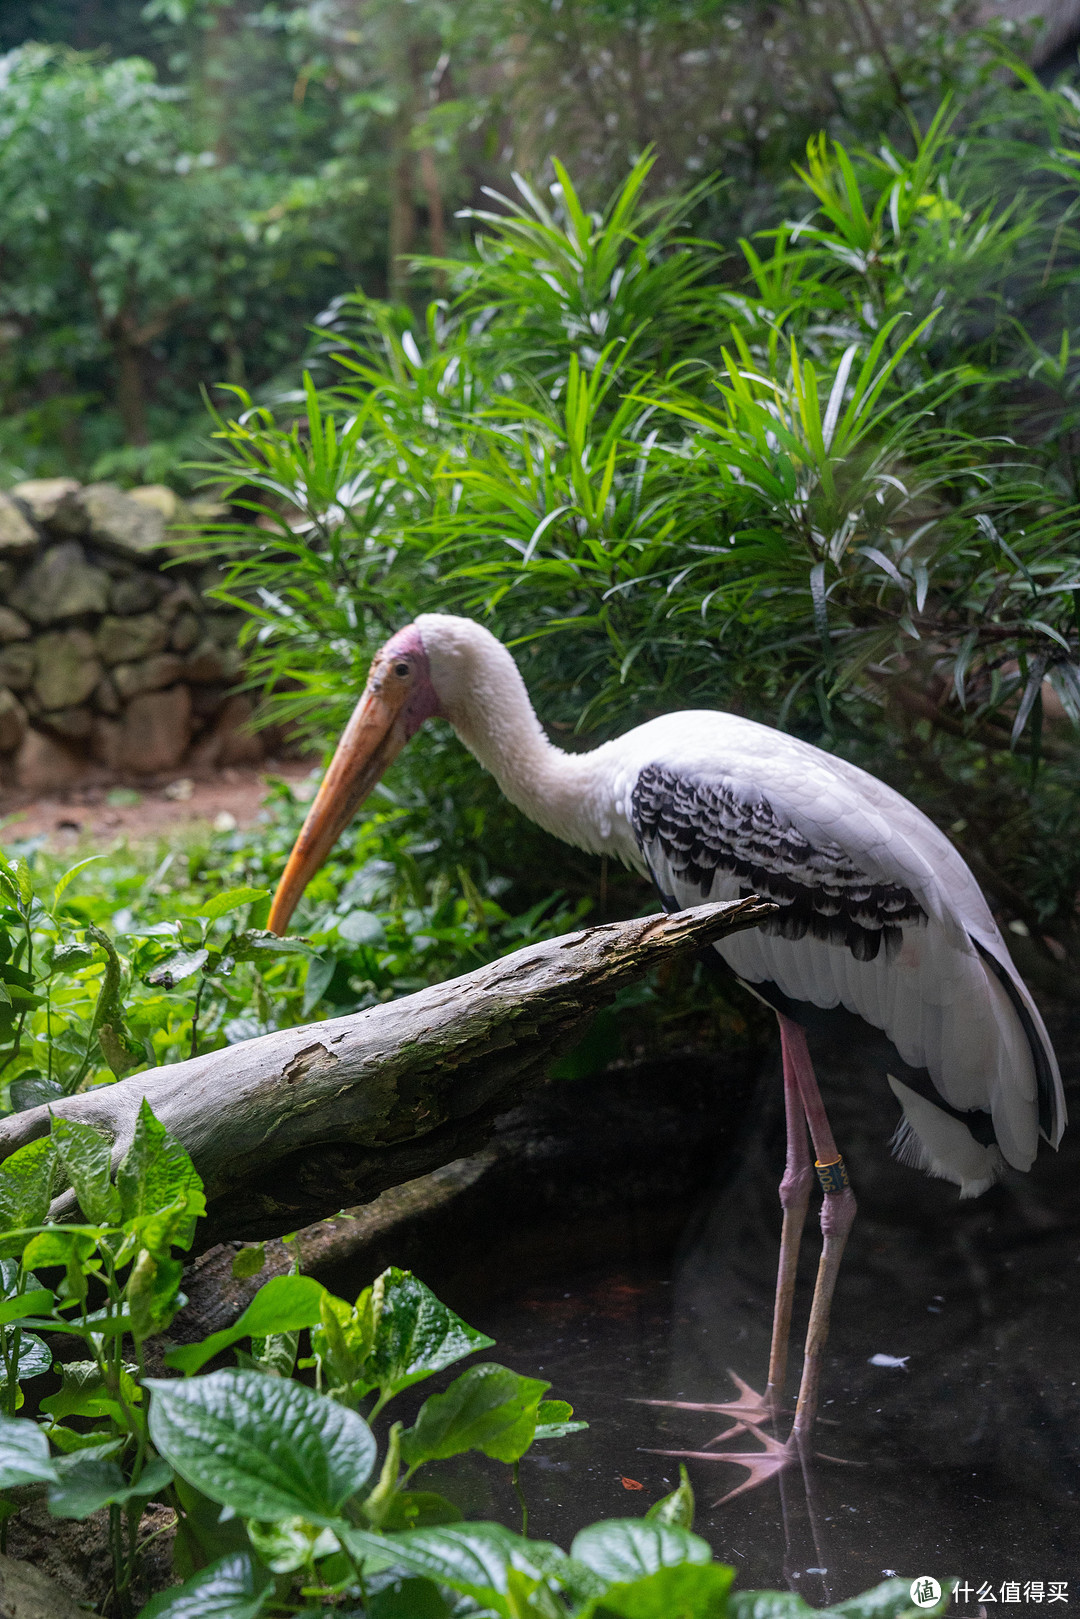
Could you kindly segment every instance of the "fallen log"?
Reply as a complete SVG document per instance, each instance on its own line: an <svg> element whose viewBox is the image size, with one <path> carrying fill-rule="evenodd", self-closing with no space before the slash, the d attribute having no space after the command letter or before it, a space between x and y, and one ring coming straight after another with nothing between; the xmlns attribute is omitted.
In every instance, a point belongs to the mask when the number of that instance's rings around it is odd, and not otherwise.
<svg viewBox="0 0 1080 1619"><path fill-rule="evenodd" d="M142 1097L190 1154L206 1186L209 1211L198 1238L200 1248L226 1238L272 1238L360 1203L481 1148L496 1118L544 1079L553 1061L576 1043L588 1021L626 985L676 954L699 951L722 937L760 924L776 907L752 898L604 925L527 947L464 976L360 1013L278 1032L12 1116L0 1123L0 1159L48 1131L51 1112L88 1122L113 1140L115 1162L128 1150ZM53 1218L74 1218L77 1204L69 1191L53 1204Z"/></svg>

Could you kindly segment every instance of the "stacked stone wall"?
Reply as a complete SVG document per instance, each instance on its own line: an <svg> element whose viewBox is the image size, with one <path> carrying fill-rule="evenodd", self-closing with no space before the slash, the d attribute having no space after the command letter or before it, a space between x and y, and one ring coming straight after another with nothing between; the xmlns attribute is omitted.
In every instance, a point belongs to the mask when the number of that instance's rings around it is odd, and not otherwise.
<svg viewBox="0 0 1080 1619"><path fill-rule="evenodd" d="M237 639L243 616L205 594L221 579L215 564L186 559L185 526L206 511L182 505L171 490L157 485L126 492L105 482L83 486L68 478L21 483L0 496L0 786L40 790L113 779L142 778L260 760L265 739L245 728L253 709L249 698L235 689L242 671Z"/></svg>

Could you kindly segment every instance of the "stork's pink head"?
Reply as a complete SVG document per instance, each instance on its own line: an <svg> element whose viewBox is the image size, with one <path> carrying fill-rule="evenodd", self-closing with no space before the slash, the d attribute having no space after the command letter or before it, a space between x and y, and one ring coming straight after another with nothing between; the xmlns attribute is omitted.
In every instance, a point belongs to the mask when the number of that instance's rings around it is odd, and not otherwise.
<svg viewBox="0 0 1080 1619"><path fill-rule="evenodd" d="M291 853L274 898L268 925L273 932L283 933L304 890L359 807L406 744L426 720L442 713L432 681L427 652L419 628L413 623L394 634L377 653L371 665L365 690L356 706Z"/></svg>

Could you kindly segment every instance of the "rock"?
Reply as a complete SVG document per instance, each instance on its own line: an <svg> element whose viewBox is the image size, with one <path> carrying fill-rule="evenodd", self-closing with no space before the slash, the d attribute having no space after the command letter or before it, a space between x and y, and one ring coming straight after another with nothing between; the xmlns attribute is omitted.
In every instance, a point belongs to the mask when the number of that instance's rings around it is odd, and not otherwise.
<svg viewBox="0 0 1080 1619"><path fill-rule="evenodd" d="M189 656L183 665L183 678L197 684L229 680L239 673L242 661L236 648L221 648L208 638L200 643Z"/></svg>
<svg viewBox="0 0 1080 1619"><path fill-rule="evenodd" d="M15 774L17 785L27 791L44 792L72 786L84 776L86 767L84 760L65 745L40 731L29 728L15 756Z"/></svg>
<svg viewBox="0 0 1080 1619"><path fill-rule="evenodd" d="M94 639L84 630L73 629L65 632L53 632L41 636L35 644L35 669L34 692L45 710L68 708L82 704L93 692L104 672L95 653Z"/></svg>
<svg viewBox="0 0 1080 1619"><path fill-rule="evenodd" d="M140 570L124 577L114 578L110 586L109 603L111 609L115 614L129 615L142 613L158 604L160 592L156 575Z"/></svg>
<svg viewBox="0 0 1080 1619"><path fill-rule="evenodd" d="M112 671L112 677L121 699L127 700L145 692L154 691L174 683L179 678L183 666L182 661L176 654L164 653L140 662L117 664Z"/></svg>
<svg viewBox="0 0 1080 1619"><path fill-rule="evenodd" d="M264 752L261 736L245 728L253 715L253 702L244 694L234 694L227 698L212 729L192 751L192 764L202 768L257 764L261 762Z"/></svg>
<svg viewBox="0 0 1080 1619"><path fill-rule="evenodd" d="M161 484L152 484L131 489L127 492L128 498L160 513L167 525L176 521L182 510L182 503L176 492L169 487Z"/></svg>
<svg viewBox="0 0 1080 1619"><path fill-rule="evenodd" d="M134 663L163 650L168 640L169 628L151 613L131 617L105 616L99 625L96 634L96 644L99 655L106 664Z"/></svg>
<svg viewBox="0 0 1080 1619"><path fill-rule="evenodd" d="M207 598L205 605L212 611L231 611L234 609L228 604L215 602L209 598L211 590L224 588L226 581L226 572L221 566L215 563L211 563L202 569L198 578L198 587L200 594Z"/></svg>
<svg viewBox="0 0 1080 1619"><path fill-rule="evenodd" d="M83 741L91 735L95 716L90 708L80 706L48 711L41 716L40 724L63 739L75 742Z"/></svg>
<svg viewBox="0 0 1080 1619"><path fill-rule="evenodd" d="M168 593L159 604L158 613L171 622L183 611L199 612L203 605L197 593L186 583L182 583Z"/></svg>
<svg viewBox="0 0 1080 1619"><path fill-rule="evenodd" d="M18 505L9 495L0 493L0 555L10 558L23 556L32 552L39 543L38 531Z"/></svg>
<svg viewBox="0 0 1080 1619"><path fill-rule="evenodd" d="M86 1613L62 1587L44 1572L28 1563L0 1554L0 1619L87 1619Z"/></svg>
<svg viewBox="0 0 1080 1619"><path fill-rule="evenodd" d="M16 571L11 563L0 561L0 600L6 600L15 583Z"/></svg>
<svg viewBox="0 0 1080 1619"><path fill-rule="evenodd" d="M9 642L28 639L32 633L31 628L25 619L8 607L0 606L0 642L5 644Z"/></svg>
<svg viewBox="0 0 1080 1619"><path fill-rule="evenodd" d="M100 716L95 719L90 745L93 758L111 771L117 771L121 768L124 734L123 726L119 720Z"/></svg>
<svg viewBox="0 0 1080 1619"><path fill-rule="evenodd" d="M190 651L200 639L201 630L200 621L193 612L185 610L178 615L174 623L169 645L176 651L182 653ZM0 636L2 636L2 619L0 619Z"/></svg>
<svg viewBox="0 0 1080 1619"><path fill-rule="evenodd" d="M122 705L115 687L107 675L99 683L93 694L93 705L100 713L108 715L118 715L121 711Z"/></svg>
<svg viewBox="0 0 1080 1619"><path fill-rule="evenodd" d="M68 533L80 533L85 531L87 524L85 514L75 504L73 498L81 487L76 479L60 477L25 481L12 487L11 494L29 509L35 521L41 524L54 524L60 518L59 526Z"/></svg>
<svg viewBox="0 0 1080 1619"><path fill-rule="evenodd" d="M36 624L46 625L81 615L103 613L107 607L109 583L107 573L87 562L81 546L76 541L67 541L46 551L22 578L11 594L10 603Z"/></svg>
<svg viewBox="0 0 1080 1619"><path fill-rule="evenodd" d="M33 644L26 642L21 642L8 645L0 649L0 683L15 691L24 692L31 686L35 667L35 654Z"/></svg>
<svg viewBox="0 0 1080 1619"><path fill-rule="evenodd" d="M98 483L84 487L75 499L87 515L90 538L103 548L128 558L152 555L163 547L165 523L160 511L132 498L110 483Z"/></svg>
<svg viewBox="0 0 1080 1619"><path fill-rule="evenodd" d="M0 687L0 752L11 752L20 746L26 734L27 728L27 717L25 709L16 696L7 687Z"/></svg>
<svg viewBox="0 0 1080 1619"><path fill-rule="evenodd" d="M134 697L124 712L117 767L139 772L148 773L174 768L186 750L190 736L191 720L190 695L185 686L176 686L168 690L151 692Z"/></svg>
<svg viewBox="0 0 1080 1619"><path fill-rule="evenodd" d="M193 687L191 692L193 712L204 719L216 715L229 695L227 687L222 684L209 683Z"/></svg>

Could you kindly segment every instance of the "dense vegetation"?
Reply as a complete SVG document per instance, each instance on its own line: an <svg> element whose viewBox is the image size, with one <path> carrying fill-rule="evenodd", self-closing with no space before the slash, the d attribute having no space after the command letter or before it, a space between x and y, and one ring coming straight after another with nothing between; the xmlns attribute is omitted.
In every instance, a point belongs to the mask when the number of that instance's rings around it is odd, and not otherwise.
<svg viewBox="0 0 1080 1619"><path fill-rule="evenodd" d="M517 1465L532 1446L566 1438L582 1427L566 1401L545 1399L550 1385L489 1361L475 1362L420 1405L412 1422L371 1427L401 1393L494 1344L450 1311L411 1273L389 1268L351 1304L300 1274L265 1281L234 1326L164 1354L173 1378L146 1376L146 1348L169 1327L180 1304L181 1259L205 1206L202 1185L187 1153L161 1126L144 1100L130 1148L112 1178L109 1146L89 1124L56 1118L50 1135L24 1146L0 1168L0 1398L0 1524L43 1488L55 1519L81 1520L107 1508L113 1577L108 1613L127 1616L141 1549L140 1522L148 1501L163 1501L176 1519L172 1562L184 1583L158 1592L141 1609L142 1619L234 1619L333 1612L357 1619L527 1619L754 1619L763 1602L777 1619L800 1619L816 1611L792 1593L731 1593L732 1572L692 1530L694 1500L687 1478L643 1517L598 1522L577 1534L569 1555L555 1544L530 1539ZM450 1499L413 1483L425 1465L472 1453L509 1467L522 1508L521 1534L494 1523L466 1524ZM913 1614L907 1580L895 1579L830 1611L845 1619L895 1619ZM61 1387L40 1400L39 1417L17 1416L26 1384L47 1372L64 1339L82 1358L61 1358ZM75 1192L84 1223L48 1223L50 1198L65 1185ZM257 1274L262 1256L248 1247L233 1262L239 1275ZM206 1372L207 1364L231 1354L236 1365Z"/></svg>

